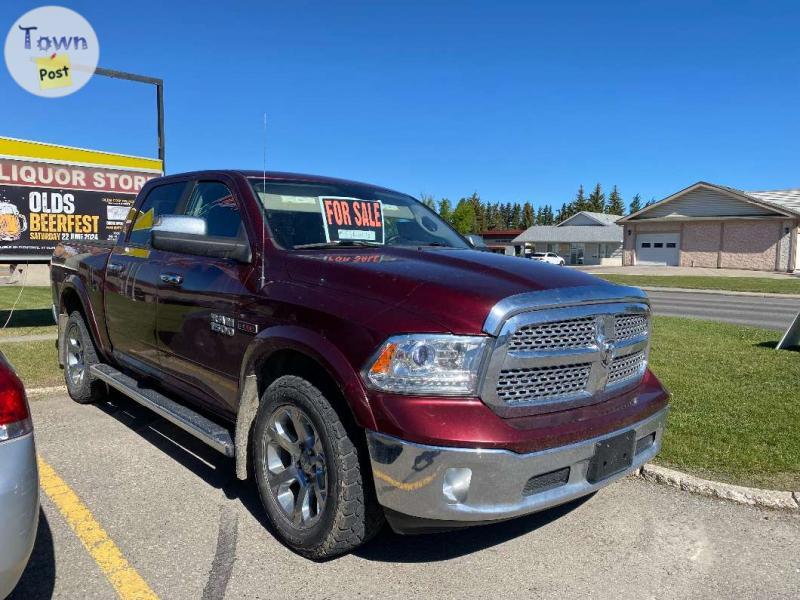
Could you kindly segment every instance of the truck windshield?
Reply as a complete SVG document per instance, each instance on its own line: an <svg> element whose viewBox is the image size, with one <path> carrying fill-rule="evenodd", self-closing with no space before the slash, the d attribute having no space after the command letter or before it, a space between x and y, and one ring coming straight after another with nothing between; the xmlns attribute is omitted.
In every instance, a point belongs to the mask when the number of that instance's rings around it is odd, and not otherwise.
<svg viewBox="0 0 800 600"><path fill-rule="evenodd" d="M428 246L466 249L470 246L435 213L411 197L363 186L305 182L280 182L251 178L250 183L264 207L269 228L275 241L285 249L307 249L332 247L399 246Z"/></svg>

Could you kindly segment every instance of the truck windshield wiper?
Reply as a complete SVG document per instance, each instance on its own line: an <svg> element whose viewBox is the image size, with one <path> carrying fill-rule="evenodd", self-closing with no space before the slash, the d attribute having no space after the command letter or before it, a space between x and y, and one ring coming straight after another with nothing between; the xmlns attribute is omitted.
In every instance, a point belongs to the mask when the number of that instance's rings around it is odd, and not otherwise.
<svg viewBox="0 0 800 600"><path fill-rule="evenodd" d="M371 247L384 246L381 243L363 240L335 240L328 242L322 242L294 245L292 249L320 249L340 247Z"/></svg>

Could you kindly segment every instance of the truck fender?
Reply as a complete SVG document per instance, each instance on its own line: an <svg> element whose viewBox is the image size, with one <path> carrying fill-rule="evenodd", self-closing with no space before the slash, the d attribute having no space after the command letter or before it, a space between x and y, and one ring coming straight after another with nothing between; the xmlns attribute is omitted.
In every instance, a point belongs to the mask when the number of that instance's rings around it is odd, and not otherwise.
<svg viewBox="0 0 800 600"><path fill-rule="evenodd" d="M86 320L86 323L95 344L97 350L107 361L110 357L106 350L108 347L108 340L104 330L100 328L97 321L97 317L89 298L88 292L82 280L77 275L73 274L66 277L60 287L58 301L59 301L58 312L60 315L65 309L63 302L64 294L69 290L75 292ZM59 328L59 351L61 344L62 332Z"/></svg>
<svg viewBox="0 0 800 600"><path fill-rule="evenodd" d="M246 350L240 373L239 400L235 433L236 476L241 480L247 479L249 436L260 402L258 379L259 369L274 353L283 350L293 350L316 362L336 384L349 407L356 423L362 427L375 429L375 421L360 376L341 352L330 340L317 333L299 326L275 326L260 332Z"/></svg>

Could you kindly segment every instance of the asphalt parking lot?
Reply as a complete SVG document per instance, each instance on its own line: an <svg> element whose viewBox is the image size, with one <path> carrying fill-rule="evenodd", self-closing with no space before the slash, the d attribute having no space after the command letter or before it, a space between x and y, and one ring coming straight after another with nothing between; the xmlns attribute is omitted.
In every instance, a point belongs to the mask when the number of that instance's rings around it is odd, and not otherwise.
<svg viewBox="0 0 800 600"><path fill-rule="evenodd" d="M235 479L232 463L148 411L120 397L98 406L78 406L61 393L32 401L39 454L87 508L130 566L157 597L164 598L471 598L732 598L800 598L800 514L755 509L702 498L629 477L586 500L503 524L452 533L404 538L385 530L376 540L353 554L324 563L314 563L297 556L278 543L263 525L263 514L253 485ZM114 598L116 593L105 573L111 569L95 560L106 548L84 546L52 499L43 492L41 528L32 560L12 598ZM85 537L91 526L72 523Z"/></svg>

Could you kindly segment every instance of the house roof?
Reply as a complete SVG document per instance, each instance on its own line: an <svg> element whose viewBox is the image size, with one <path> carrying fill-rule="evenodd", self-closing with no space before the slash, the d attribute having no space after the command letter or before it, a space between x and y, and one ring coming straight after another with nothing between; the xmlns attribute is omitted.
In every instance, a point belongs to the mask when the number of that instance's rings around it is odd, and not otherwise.
<svg viewBox="0 0 800 600"><path fill-rule="evenodd" d="M493 230L485 230L478 233L481 237L486 238L508 237L512 237L516 236L520 234L525 230L521 229L495 229Z"/></svg>
<svg viewBox="0 0 800 600"><path fill-rule="evenodd" d="M573 242L616 242L621 243L623 239L623 228L615 223L610 225L594 227L588 226L566 226L562 225L554 226L532 226L514 239L512 243L535 242L562 242L566 243Z"/></svg>
<svg viewBox="0 0 800 600"><path fill-rule="evenodd" d="M729 194L743 201L788 215L800 217L800 189L796 188L784 190L752 191L750 192L731 187L700 181L676 193L619 220L620 223L638 219L642 215L656 207L662 206L681 197L685 194L700 187L712 188Z"/></svg>
<svg viewBox="0 0 800 600"><path fill-rule="evenodd" d="M768 204L773 204L796 214L800 214L800 188L793 189L764 191L754 191L744 192L749 196Z"/></svg>
<svg viewBox="0 0 800 600"><path fill-rule="evenodd" d="M560 222L557 226L562 227L568 224L572 220L581 215L583 215L595 221L600 225L614 225L621 217L620 215L616 215L587 211L581 211Z"/></svg>

